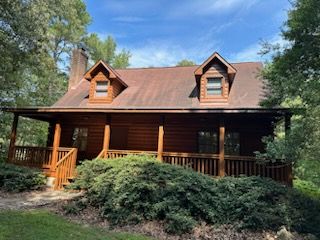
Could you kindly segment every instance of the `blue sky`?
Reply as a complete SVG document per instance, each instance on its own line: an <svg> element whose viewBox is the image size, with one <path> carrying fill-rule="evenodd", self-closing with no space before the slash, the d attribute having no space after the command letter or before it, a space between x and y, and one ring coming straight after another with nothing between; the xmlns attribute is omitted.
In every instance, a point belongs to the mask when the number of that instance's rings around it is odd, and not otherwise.
<svg viewBox="0 0 320 240"><path fill-rule="evenodd" d="M124 48L132 53L130 61L130 67L169 66L175 65L180 60L185 58L201 63L215 51L218 52L230 62L249 61L264 61L258 54L261 40L266 40L270 42L281 44L280 29L287 16L286 12L290 7L288 0L101 0L97 1L85 0L89 12L92 17L92 22L89 27L88 31L98 33L101 38L106 38L109 34L115 38L119 49Z"/></svg>

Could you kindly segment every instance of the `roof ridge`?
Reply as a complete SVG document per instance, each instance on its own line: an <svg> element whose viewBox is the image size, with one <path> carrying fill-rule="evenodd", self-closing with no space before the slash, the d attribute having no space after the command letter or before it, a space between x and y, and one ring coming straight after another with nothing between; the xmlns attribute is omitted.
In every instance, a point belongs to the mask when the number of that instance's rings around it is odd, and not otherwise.
<svg viewBox="0 0 320 240"><path fill-rule="evenodd" d="M122 68L118 69L120 68L115 69L116 71L119 70L131 70L146 69L157 69L172 68L181 68L194 67L201 66L199 65L192 65L190 66L167 66L151 67L137 67L129 68L131 67L126 68Z"/></svg>
<svg viewBox="0 0 320 240"><path fill-rule="evenodd" d="M178 68L186 68L197 67L202 66L197 64L198 65L184 66L167 66L151 67L135 67L129 68L131 67L125 68L118 68L114 69L115 71L122 70L140 70L157 69L164 69L171 68L169 69ZM236 64L244 64L253 63L262 64L262 62L260 61L248 61L244 62L238 62L230 63L231 65Z"/></svg>

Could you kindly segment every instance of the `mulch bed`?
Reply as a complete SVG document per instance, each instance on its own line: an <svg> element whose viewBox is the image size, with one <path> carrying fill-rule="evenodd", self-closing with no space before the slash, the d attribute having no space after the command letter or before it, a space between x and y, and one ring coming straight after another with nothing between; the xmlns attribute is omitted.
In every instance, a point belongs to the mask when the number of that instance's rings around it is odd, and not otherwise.
<svg viewBox="0 0 320 240"><path fill-rule="evenodd" d="M127 232L140 234L162 240L274 240L278 239L285 240L315 240L310 236L303 236L296 233L290 233L283 229L280 231L286 235L291 235L291 238L280 238L276 231L269 231L255 232L247 230L237 230L233 225L224 225L216 226L203 224L195 228L192 233L181 235L171 235L165 232L162 223L154 221L141 223L136 225L129 225L118 227L111 226L108 221L100 217L98 209L91 207L86 208L78 214L66 214L62 207L64 205L69 201L65 201L55 205L54 212L63 216L73 222L90 226L94 226L117 232Z"/></svg>
<svg viewBox="0 0 320 240"><path fill-rule="evenodd" d="M286 240L312 240L317 239L311 236L303 236L296 233L290 233L284 230L281 231L285 235L292 234L290 238L280 238L276 231L268 231L256 232L245 230L237 230L233 225L224 225L216 226L203 224L195 228L192 233L181 235L182 236L168 234L164 230L163 223L154 221L152 222L146 222L135 225L129 225L118 227L111 226L106 219L101 218L99 211L93 207L89 207L85 209L78 214L66 214L63 208L70 201L75 197L77 197L82 193L70 193L61 191L56 193L47 190L45 191L36 191L20 193L8 193L0 191L0 209L10 209L14 210L25 209L46 209L64 217L70 221L89 226L101 227L107 230L118 232L127 232L140 234L152 237L161 240L244 240L273 240L277 239Z"/></svg>

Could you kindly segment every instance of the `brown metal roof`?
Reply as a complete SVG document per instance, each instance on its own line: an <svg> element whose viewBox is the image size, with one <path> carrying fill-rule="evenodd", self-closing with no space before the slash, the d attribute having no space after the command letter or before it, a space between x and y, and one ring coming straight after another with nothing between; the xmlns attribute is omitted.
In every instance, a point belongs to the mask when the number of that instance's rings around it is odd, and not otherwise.
<svg viewBox="0 0 320 240"><path fill-rule="evenodd" d="M258 76L263 64L257 62L249 62L247 63L240 63L230 64L237 70L230 92L229 99L227 104L222 104L200 105L194 72L200 66L176 67L150 68L115 69L115 71L128 86L125 90L118 95L111 104L93 104L88 102L89 88L90 82L85 79L81 80L77 87L69 91L56 103L51 108L76 108L129 109L208 109L227 108L231 109L244 108L260 108L259 102L263 96L262 81Z"/></svg>

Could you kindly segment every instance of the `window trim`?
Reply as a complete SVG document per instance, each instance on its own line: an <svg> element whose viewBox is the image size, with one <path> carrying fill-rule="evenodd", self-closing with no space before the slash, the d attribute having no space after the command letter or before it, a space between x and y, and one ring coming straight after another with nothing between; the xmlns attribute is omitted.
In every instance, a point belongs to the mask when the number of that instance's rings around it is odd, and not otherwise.
<svg viewBox="0 0 320 240"><path fill-rule="evenodd" d="M203 105L216 103L219 104L224 104L228 102L229 98L229 90L230 84L229 84L227 76L226 76L222 73L215 73L207 72L202 75L200 79L200 89L199 96L200 104ZM220 78L221 80L222 94L220 95L208 95L207 92L207 88L208 78Z"/></svg>
<svg viewBox="0 0 320 240"><path fill-rule="evenodd" d="M111 81L108 79L92 79L90 84L89 97L89 103L111 103L112 100L111 95ZM96 96L97 81L98 82L107 82L107 95L105 96L100 96L102 97Z"/></svg>
<svg viewBox="0 0 320 240"><path fill-rule="evenodd" d="M105 99L109 97L110 87L110 81L106 79L107 80L98 80L94 81L94 88L93 95L94 99ZM99 82L106 82L107 84L106 93L108 94L105 96L96 96L97 89L98 83Z"/></svg>
<svg viewBox="0 0 320 240"><path fill-rule="evenodd" d="M197 151L198 153L207 154L218 154L219 152L219 134L218 129L201 129L197 131ZM199 136L200 132L207 132L212 133L216 135L216 150L215 148L214 152L209 153L201 152L200 149L200 144L201 146Z"/></svg>
<svg viewBox="0 0 320 240"><path fill-rule="evenodd" d="M226 131L225 135L224 146L225 151L225 155L240 156L241 156L241 133L239 131L229 130L230 131ZM231 137L229 138L231 141L230 143L233 143L232 138L233 135L234 137L234 134L238 135L238 144L237 142L238 146L238 153L228 153L227 151L228 147L227 142L228 138L227 136L229 133ZM233 146L231 144L229 145Z"/></svg>
<svg viewBox="0 0 320 240"><path fill-rule="evenodd" d="M212 98L213 97L223 97L223 77L219 76L208 76L206 79L206 84L205 88L206 92L206 97ZM209 85L209 80L219 80L220 82L220 87L211 87L207 86ZM220 90L221 92L221 94L208 94L208 89L215 90Z"/></svg>

